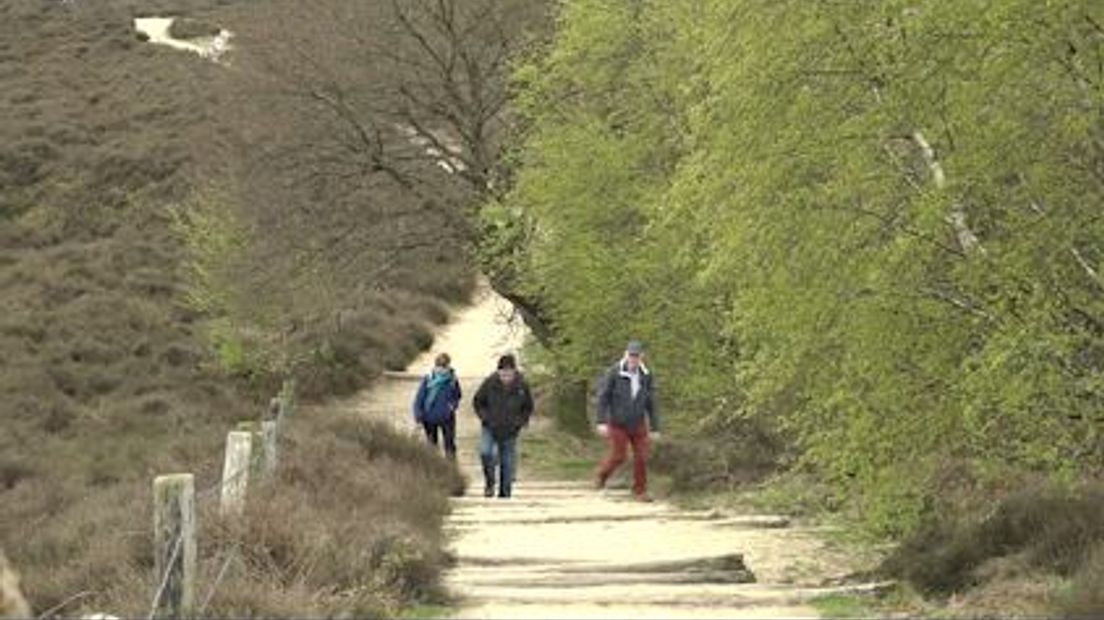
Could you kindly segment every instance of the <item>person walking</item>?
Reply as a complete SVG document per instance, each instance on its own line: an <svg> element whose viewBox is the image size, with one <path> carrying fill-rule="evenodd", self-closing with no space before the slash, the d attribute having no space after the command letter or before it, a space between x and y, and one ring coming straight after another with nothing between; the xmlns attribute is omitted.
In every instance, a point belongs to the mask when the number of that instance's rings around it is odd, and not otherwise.
<svg viewBox="0 0 1104 620"><path fill-rule="evenodd" d="M499 466L498 477L498 498L511 498L516 459L517 439L521 429L528 424L534 406L530 388L518 369L513 355L504 355L499 358L496 371L484 380L473 399L474 411L482 423L480 453L485 480L484 497L494 497L496 484L496 459Z"/></svg>
<svg viewBox="0 0 1104 620"><path fill-rule="evenodd" d="M421 381L414 400L413 409L415 420L423 426L429 443L438 446L438 434L443 437L444 451L447 458L454 460L456 456L455 431L457 409L462 396L461 387L451 366L450 355L442 352L435 359L434 367Z"/></svg>
<svg viewBox="0 0 1104 620"><path fill-rule="evenodd" d="M648 502L653 500L647 492L647 460L651 440L659 438L660 423L655 398L654 377L643 363L644 351L641 342L634 340L628 343L623 358L608 370L600 381L597 399L597 431L602 436L609 439L610 453L599 465L596 477L596 488L604 488L610 476L626 459L627 447L631 444L633 451L633 492L635 500Z"/></svg>

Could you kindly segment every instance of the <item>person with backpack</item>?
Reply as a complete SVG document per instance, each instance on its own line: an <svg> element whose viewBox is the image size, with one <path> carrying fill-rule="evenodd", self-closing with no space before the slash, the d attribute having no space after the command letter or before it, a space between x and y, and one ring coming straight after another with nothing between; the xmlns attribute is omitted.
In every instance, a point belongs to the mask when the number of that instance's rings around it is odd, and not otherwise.
<svg viewBox="0 0 1104 620"><path fill-rule="evenodd" d="M650 372L643 364L644 350L641 342L634 340L628 343L624 355L620 361L607 370L599 383L597 399L597 432L609 440L610 450L608 455L599 465L596 477L596 488L603 489L610 476L626 459L627 447L631 444L633 451L633 492L635 500L647 502L653 501L647 493L647 460L651 440L659 438L660 422L655 400L654 380Z"/></svg>
<svg viewBox="0 0 1104 620"><path fill-rule="evenodd" d="M436 357L433 369L421 381L413 403L413 410L415 421L422 425L430 444L437 447L439 434L443 437L444 451L447 458L454 460L456 456L455 431L456 419L455 414L462 396L461 388L454 371L450 366L451 358L447 353L441 353Z"/></svg>
<svg viewBox="0 0 1104 620"><path fill-rule="evenodd" d="M480 453L485 479L484 497L494 497L496 478L495 464L499 464L498 481L498 498L511 498L517 447L517 438L521 429L527 425L534 408L534 404L529 386L517 368L516 361L513 355L504 355L499 358L496 371L484 380L473 399L475 412L482 424Z"/></svg>

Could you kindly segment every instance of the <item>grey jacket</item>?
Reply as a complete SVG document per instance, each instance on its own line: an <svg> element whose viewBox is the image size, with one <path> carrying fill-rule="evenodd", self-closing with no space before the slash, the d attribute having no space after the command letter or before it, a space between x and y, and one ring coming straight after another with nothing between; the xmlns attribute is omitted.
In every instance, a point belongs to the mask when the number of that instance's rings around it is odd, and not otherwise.
<svg viewBox="0 0 1104 620"><path fill-rule="evenodd" d="M640 376L640 388L636 398L632 396L631 379L621 361L611 367L600 381L597 399L597 423L602 424L615 424L631 431L636 429L647 419L650 430L658 432L660 428L660 421L656 404L654 382L653 376L642 365L639 370Z"/></svg>

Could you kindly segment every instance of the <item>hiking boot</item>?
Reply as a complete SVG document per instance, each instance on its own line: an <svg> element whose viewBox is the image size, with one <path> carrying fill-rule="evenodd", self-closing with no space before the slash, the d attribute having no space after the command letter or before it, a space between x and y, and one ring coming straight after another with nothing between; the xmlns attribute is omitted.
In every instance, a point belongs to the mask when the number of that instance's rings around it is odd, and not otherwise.
<svg viewBox="0 0 1104 620"><path fill-rule="evenodd" d="M652 497L648 493L640 493L634 494L634 501L645 503L650 503L654 501Z"/></svg>
<svg viewBox="0 0 1104 620"><path fill-rule="evenodd" d="M494 485L485 485L484 492L484 497L489 498L494 497L495 491Z"/></svg>
<svg viewBox="0 0 1104 620"><path fill-rule="evenodd" d="M594 489L600 491L604 489L606 485L606 480L602 475L597 475L594 480Z"/></svg>

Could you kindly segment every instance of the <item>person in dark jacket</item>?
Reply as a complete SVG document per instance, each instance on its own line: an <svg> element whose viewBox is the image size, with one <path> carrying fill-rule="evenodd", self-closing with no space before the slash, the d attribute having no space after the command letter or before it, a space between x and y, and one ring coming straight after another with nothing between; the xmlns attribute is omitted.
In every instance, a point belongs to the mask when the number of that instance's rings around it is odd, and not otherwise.
<svg viewBox="0 0 1104 620"><path fill-rule="evenodd" d="M455 437L456 411L462 396L460 385L450 364L451 360L447 353L441 353L436 357L434 368L421 381L413 403L413 412L415 420L423 426L428 440L432 445L437 446L439 433L443 438L445 455L450 459L455 459L456 451Z"/></svg>
<svg viewBox="0 0 1104 620"><path fill-rule="evenodd" d="M628 343L623 358L606 372L599 384L597 408L598 433L609 440L610 453L598 466L596 486L603 489L609 477L626 459L627 446L631 443L633 451L633 496L640 501L651 501L646 489L647 481L646 468L651 439L658 439L660 423L655 400L654 378L643 363L644 350L640 342L634 340Z"/></svg>
<svg viewBox="0 0 1104 620"><path fill-rule="evenodd" d="M484 497L493 497L495 490L495 473L496 455L500 466L498 474L498 497L507 498L511 497L516 457L516 443L520 429L527 425L534 406L530 389L522 375L518 372L515 358L511 355L503 355L498 361L496 372L485 379L473 399L474 409L482 424L480 452L485 479Z"/></svg>

